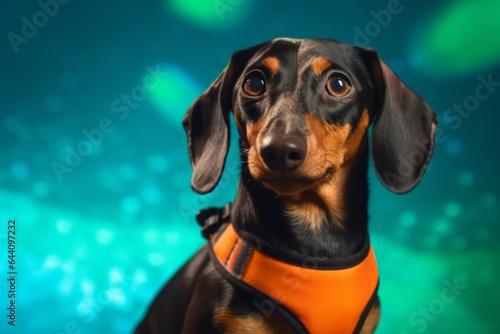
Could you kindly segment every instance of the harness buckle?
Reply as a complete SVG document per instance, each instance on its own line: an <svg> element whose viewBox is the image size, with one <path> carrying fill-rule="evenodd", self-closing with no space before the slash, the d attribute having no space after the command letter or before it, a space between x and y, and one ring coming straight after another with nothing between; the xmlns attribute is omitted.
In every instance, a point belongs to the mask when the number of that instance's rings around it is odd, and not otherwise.
<svg viewBox="0 0 500 334"><path fill-rule="evenodd" d="M217 232L221 225L229 222L230 218L232 205L231 203L227 203L224 207L220 208L214 207L207 208L202 210L196 215L196 219L198 223L202 228L201 234L205 239L209 239L211 235Z"/></svg>

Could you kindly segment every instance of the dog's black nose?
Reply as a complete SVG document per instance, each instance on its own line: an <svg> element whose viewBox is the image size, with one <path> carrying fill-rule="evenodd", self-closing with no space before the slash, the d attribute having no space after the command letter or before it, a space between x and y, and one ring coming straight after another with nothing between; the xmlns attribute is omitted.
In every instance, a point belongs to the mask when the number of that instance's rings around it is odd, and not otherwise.
<svg viewBox="0 0 500 334"><path fill-rule="evenodd" d="M295 170L302 164L305 159L307 151L307 144L303 136L295 134L285 134L283 135L269 135L264 138L260 150L260 154L267 167L272 171L290 172Z"/></svg>

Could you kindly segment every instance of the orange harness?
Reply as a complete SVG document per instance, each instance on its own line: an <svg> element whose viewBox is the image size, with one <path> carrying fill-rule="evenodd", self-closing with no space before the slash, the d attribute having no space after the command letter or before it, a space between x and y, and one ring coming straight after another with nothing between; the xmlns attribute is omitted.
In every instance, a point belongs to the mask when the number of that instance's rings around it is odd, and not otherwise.
<svg viewBox="0 0 500 334"><path fill-rule="evenodd" d="M378 270L373 250L368 241L360 252L347 258L336 261L332 260L325 265L325 260L314 258L303 258L300 263L286 262L256 248L240 237L229 222L210 235L211 257L221 274L234 285L248 291L256 297L254 304L260 309L265 317L276 311L289 321L293 328L299 333L358 333L374 301L378 287Z"/></svg>

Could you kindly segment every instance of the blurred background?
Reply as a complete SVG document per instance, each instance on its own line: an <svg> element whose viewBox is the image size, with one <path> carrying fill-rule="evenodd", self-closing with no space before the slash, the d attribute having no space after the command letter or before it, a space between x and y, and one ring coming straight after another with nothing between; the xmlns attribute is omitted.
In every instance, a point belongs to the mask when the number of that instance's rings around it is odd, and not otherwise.
<svg viewBox="0 0 500 334"><path fill-rule="evenodd" d="M440 119L434 158L420 186L410 194L397 196L382 187L371 171L371 233L380 268L380 292L383 311L378 333L498 333L499 270L500 266L499 209L500 37L500 2L492 0L422 1L398 0L359 2L315 1L296 6L287 1L239 0L127 0L115 1L40 0L36 1L3 1L0 16L1 50L0 61L0 289L0 333L130 333L163 283L204 243L194 217L197 211L207 206L222 205L234 197L238 175L227 173L229 183L213 194L199 196L190 189L191 172L181 118L192 101L218 76L234 51L277 37L325 37L376 49L388 65L435 110ZM7 223L16 220L16 327L7 325L8 290ZM228 160L238 160L234 136Z"/></svg>

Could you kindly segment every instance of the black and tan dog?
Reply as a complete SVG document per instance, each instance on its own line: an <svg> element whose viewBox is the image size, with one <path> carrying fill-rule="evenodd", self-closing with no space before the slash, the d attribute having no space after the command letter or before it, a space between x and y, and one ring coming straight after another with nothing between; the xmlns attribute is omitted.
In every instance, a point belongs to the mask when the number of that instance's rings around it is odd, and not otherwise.
<svg viewBox="0 0 500 334"><path fill-rule="evenodd" d="M233 54L228 66L211 86L192 105L184 119L193 169L192 188L199 193L209 193L218 183L225 165L230 133L229 115L232 110L239 134L243 168L237 196L232 206L204 211L199 217L209 241L171 280L161 291L135 333L373 333L381 311L377 295L378 273L367 230L369 126L373 124L370 140L371 158L380 181L393 192L404 193L413 189L422 177L432 155L436 117L425 101L408 88L378 56L377 52L325 39L277 39Z"/></svg>

